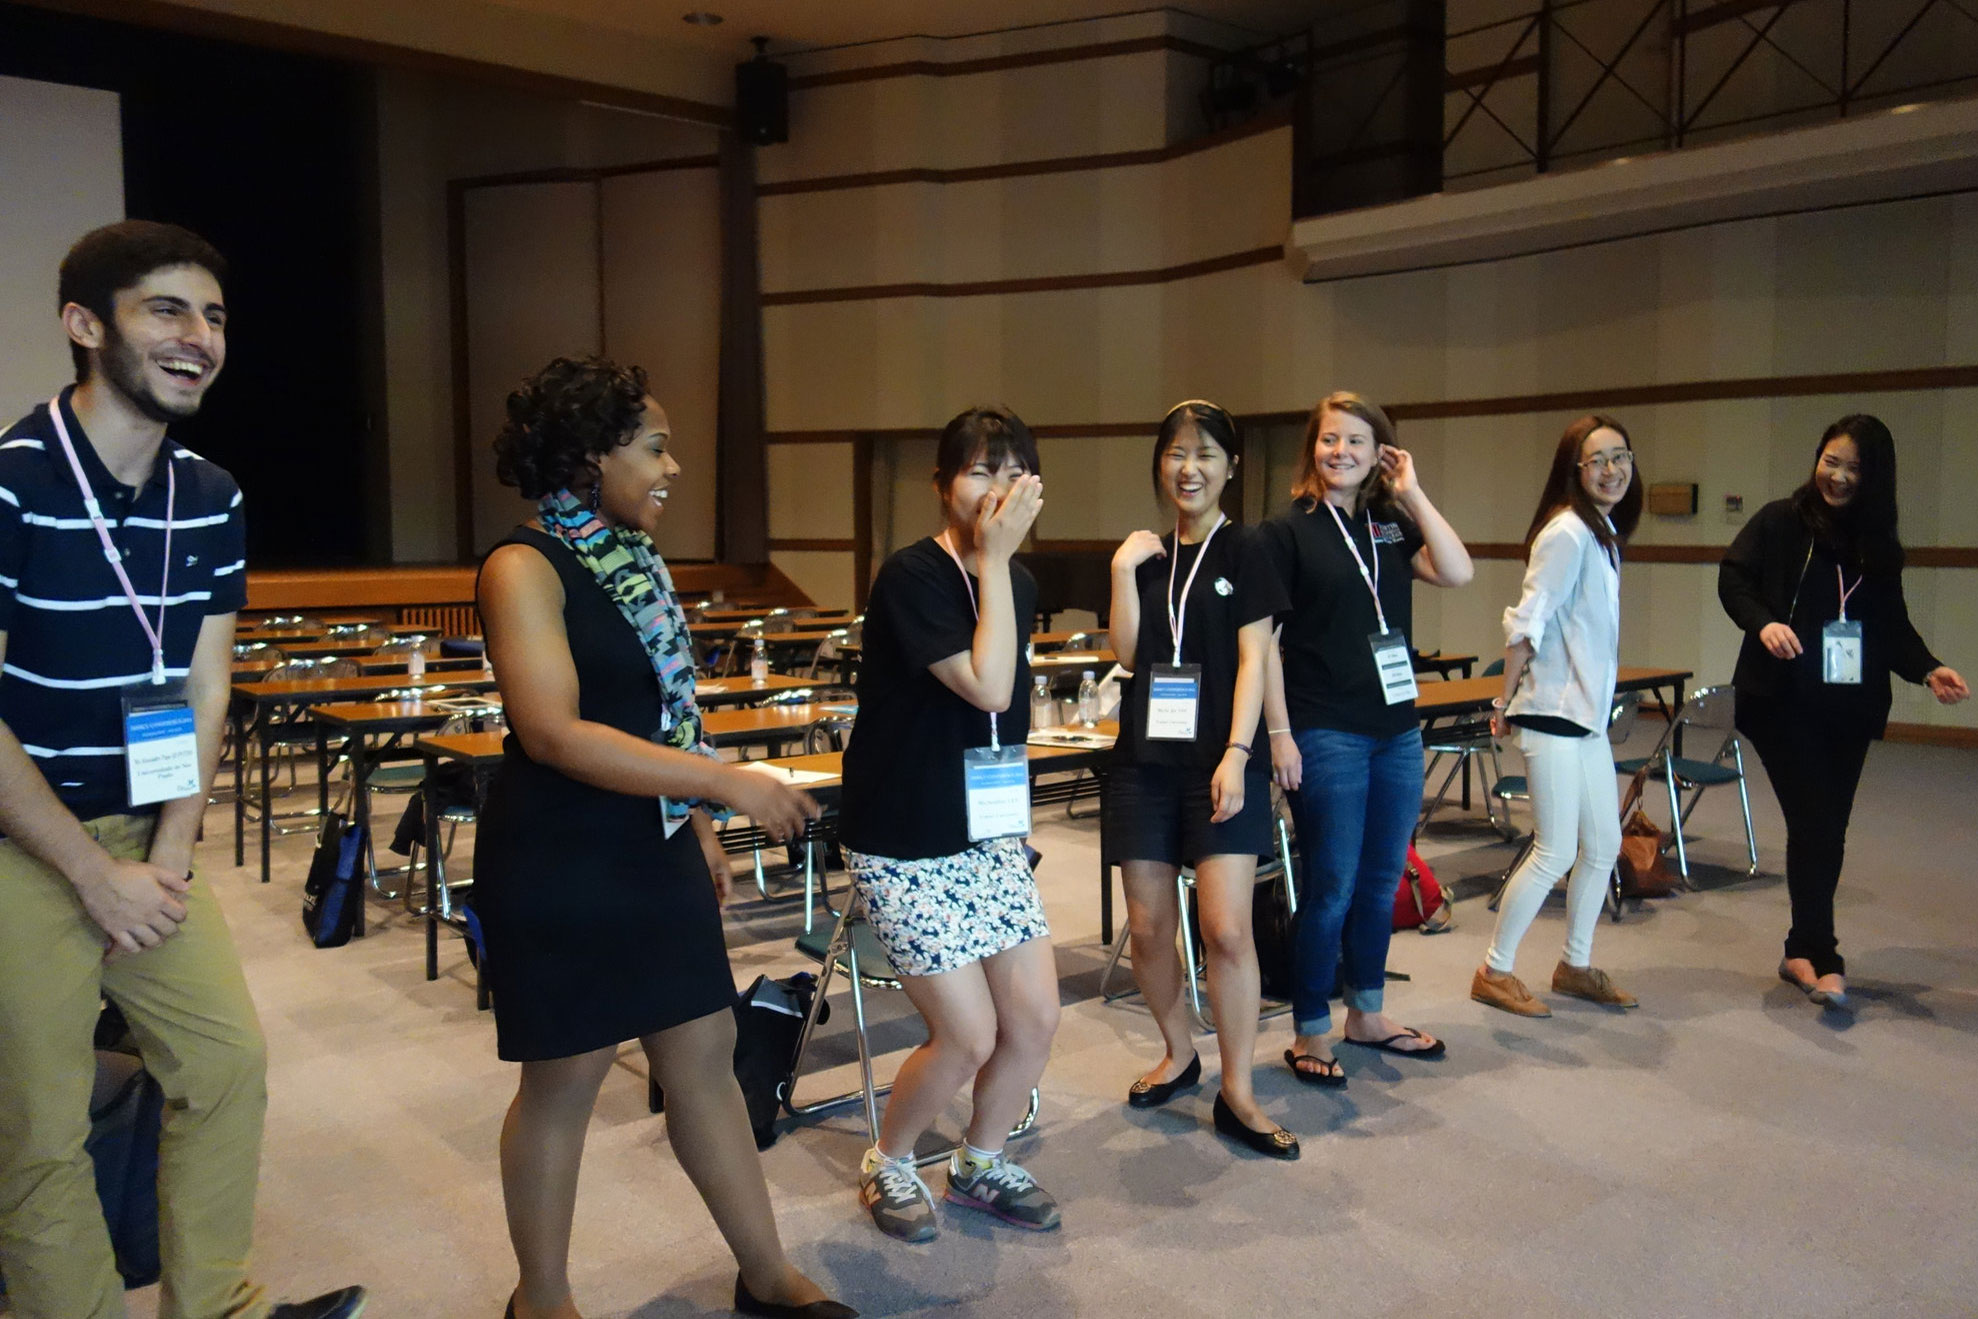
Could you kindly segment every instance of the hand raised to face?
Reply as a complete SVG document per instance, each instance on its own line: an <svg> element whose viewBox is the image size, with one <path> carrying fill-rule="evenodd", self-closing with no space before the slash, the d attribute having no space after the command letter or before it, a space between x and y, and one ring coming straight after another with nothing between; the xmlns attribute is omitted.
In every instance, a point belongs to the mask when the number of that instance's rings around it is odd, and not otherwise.
<svg viewBox="0 0 1978 1319"><path fill-rule="evenodd" d="M974 539L982 554L995 558L1006 559L1014 554L1030 531L1042 507L1042 478L1033 474L1025 474L1017 479L1000 502L985 498L978 514Z"/></svg>

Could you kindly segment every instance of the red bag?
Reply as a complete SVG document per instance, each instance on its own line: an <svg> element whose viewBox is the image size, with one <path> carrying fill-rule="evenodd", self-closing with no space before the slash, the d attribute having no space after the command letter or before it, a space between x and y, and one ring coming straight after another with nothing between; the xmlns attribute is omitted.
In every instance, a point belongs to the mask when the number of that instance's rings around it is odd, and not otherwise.
<svg viewBox="0 0 1978 1319"><path fill-rule="evenodd" d="M1396 931L1418 927L1422 934L1438 933L1451 928L1453 914L1446 895L1431 870L1410 843L1406 863L1395 897L1392 929Z"/></svg>

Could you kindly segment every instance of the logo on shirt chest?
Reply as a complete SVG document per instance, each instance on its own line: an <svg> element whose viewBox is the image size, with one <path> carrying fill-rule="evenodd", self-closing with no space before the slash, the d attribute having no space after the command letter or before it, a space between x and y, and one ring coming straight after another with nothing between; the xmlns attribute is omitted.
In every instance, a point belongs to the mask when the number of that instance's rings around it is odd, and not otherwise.
<svg viewBox="0 0 1978 1319"><path fill-rule="evenodd" d="M1377 543L1399 545L1404 543L1404 535L1400 524L1375 521L1371 524L1373 529L1373 537Z"/></svg>
<svg viewBox="0 0 1978 1319"><path fill-rule="evenodd" d="M1217 577L1213 584L1214 589L1218 595L1225 597L1232 595L1233 591L1233 584L1225 577Z"/></svg>

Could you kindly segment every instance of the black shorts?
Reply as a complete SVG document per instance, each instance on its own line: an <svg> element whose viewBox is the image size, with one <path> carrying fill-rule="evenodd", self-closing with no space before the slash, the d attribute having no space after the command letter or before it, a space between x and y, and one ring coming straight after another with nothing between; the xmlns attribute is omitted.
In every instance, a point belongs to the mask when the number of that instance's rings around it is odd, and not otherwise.
<svg viewBox="0 0 1978 1319"><path fill-rule="evenodd" d="M1102 808L1102 850L1107 862L1148 861L1181 867L1193 865L1208 856L1249 854L1267 858L1274 853L1270 775L1257 769L1245 774L1244 806L1234 818L1212 824L1211 770L1120 762L1105 775Z"/></svg>

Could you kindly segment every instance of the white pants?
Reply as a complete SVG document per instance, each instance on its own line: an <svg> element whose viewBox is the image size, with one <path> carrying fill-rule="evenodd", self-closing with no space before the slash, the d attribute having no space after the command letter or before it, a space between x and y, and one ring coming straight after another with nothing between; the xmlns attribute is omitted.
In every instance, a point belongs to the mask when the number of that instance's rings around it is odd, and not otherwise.
<svg viewBox="0 0 1978 1319"><path fill-rule="evenodd" d="M1520 728L1519 740L1525 763L1535 823L1535 844L1506 886L1486 964L1500 973L1512 972L1518 945L1553 887L1571 869L1567 893L1567 933L1563 960L1577 968L1590 965L1592 938L1602 907L1606 886L1620 849L1619 798L1612 754L1605 736L1565 737Z"/></svg>

